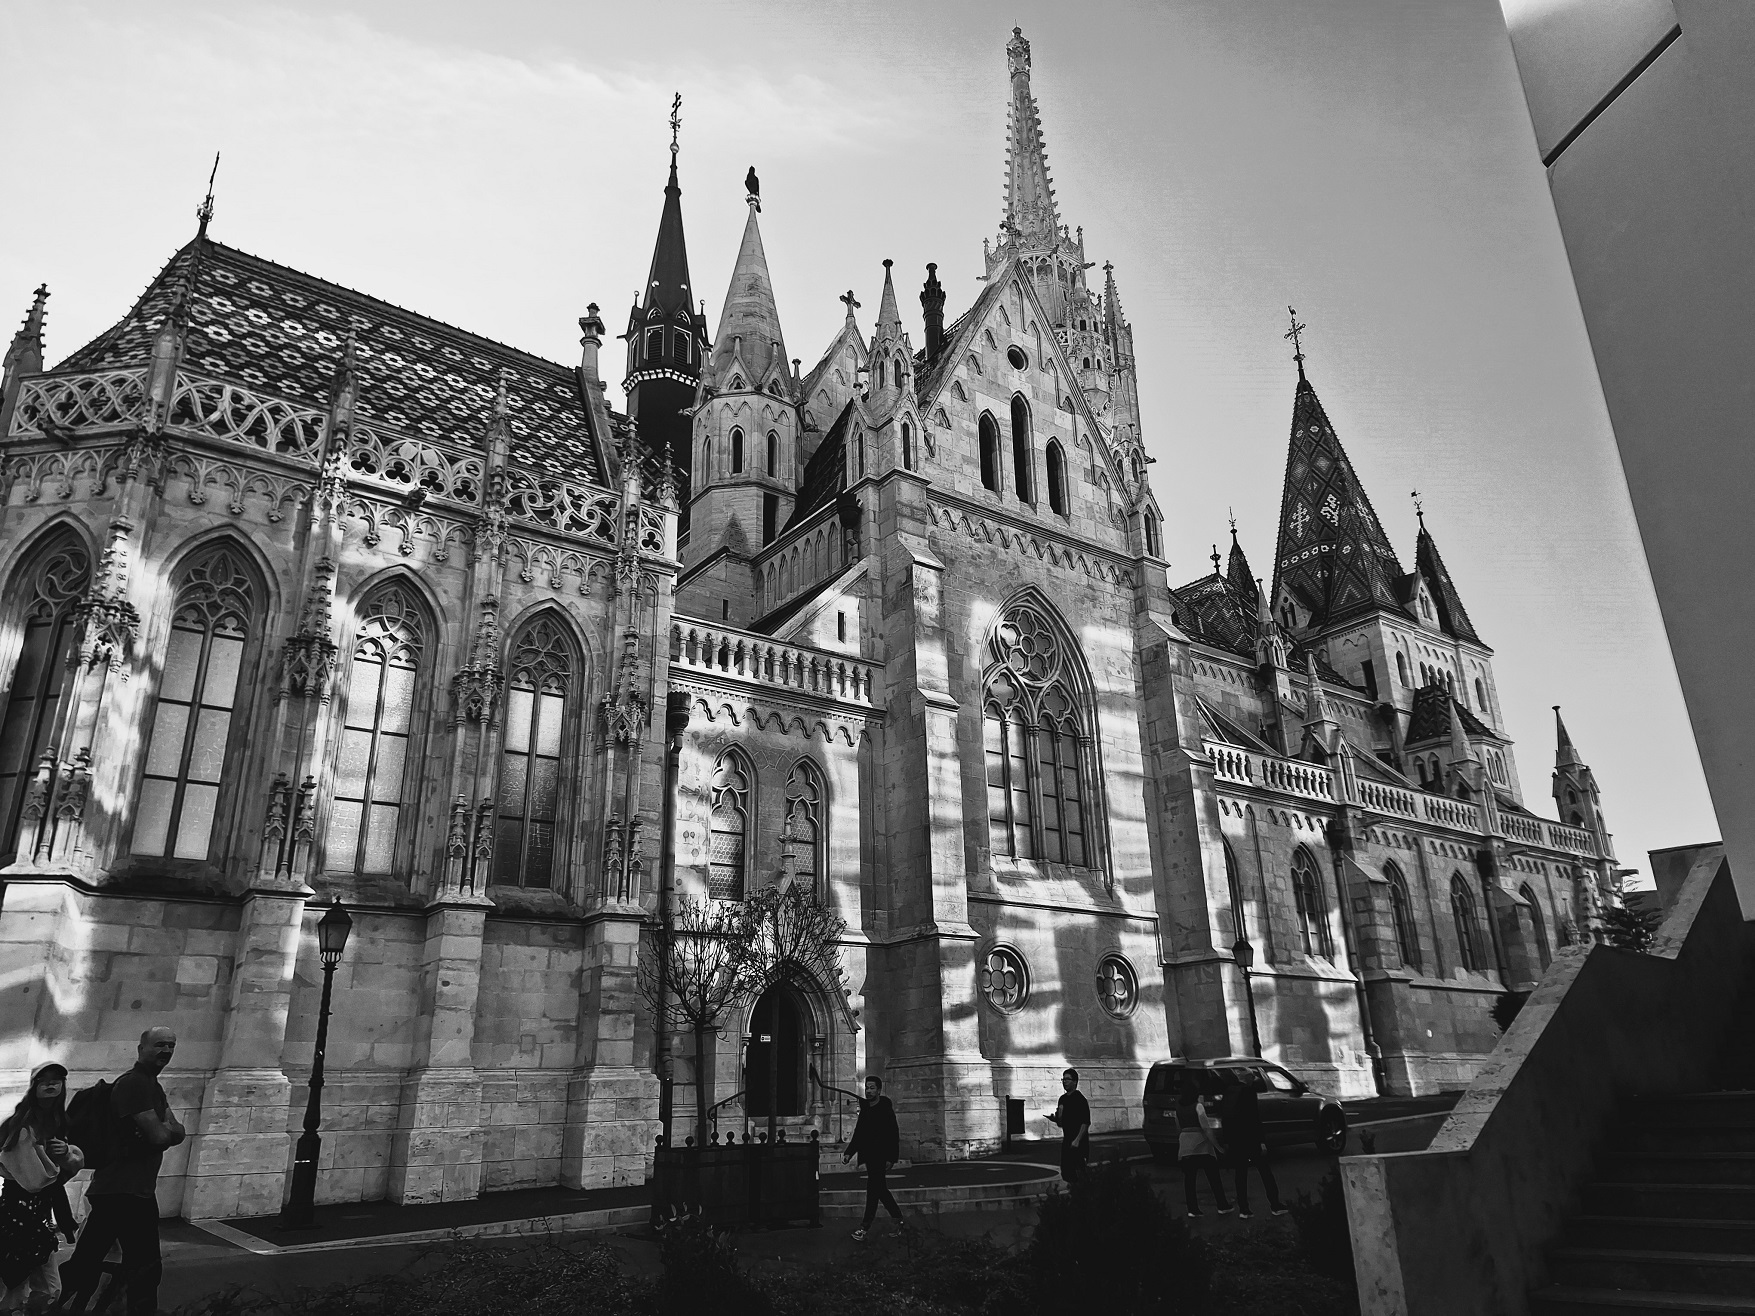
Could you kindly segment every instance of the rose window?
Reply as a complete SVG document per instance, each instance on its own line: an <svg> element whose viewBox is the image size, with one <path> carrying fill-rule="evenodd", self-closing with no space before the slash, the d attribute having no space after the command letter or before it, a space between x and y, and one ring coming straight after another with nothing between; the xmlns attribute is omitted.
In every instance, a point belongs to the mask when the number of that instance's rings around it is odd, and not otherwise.
<svg viewBox="0 0 1755 1316"><path fill-rule="evenodd" d="M1099 999L1106 1012L1117 1018L1125 1018L1131 1013L1137 1002L1138 994L1137 981L1130 965L1120 955L1107 955L1099 964L1097 975L1097 987Z"/></svg>
<svg viewBox="0 0 1755 1316"><path fill-rule="evenodd" d="M1021 1008L1028 994L1027 972L1021 956L1009 947L998 947L987 955L980 971L980 987L990 1004L1002 1012L1011 1013Z"/></svg>

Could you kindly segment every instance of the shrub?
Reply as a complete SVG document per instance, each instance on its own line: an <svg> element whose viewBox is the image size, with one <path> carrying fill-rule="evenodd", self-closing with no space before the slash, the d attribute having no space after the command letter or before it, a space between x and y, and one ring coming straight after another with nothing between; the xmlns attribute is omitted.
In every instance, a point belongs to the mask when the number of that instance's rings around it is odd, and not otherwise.
<svg viewBox="0 0 1755 1316"><path fill-rule="evenodd" d="M1601 929L1604 939L1610 946L1644 953L1649 951L1654 941L1656 931L1661 922L1661 916L1657 910L1620 906L1603 909L1600 918Z"/></svg>
<svg viewBox="0 0 1755 1316"><path fill-rule="evenodd" d="M1042 1312L1101 1311L1111 1316L1179 1316L1204 1310L1210 1290L1211 1266L1208 1249L1193 1240L1154 1191L1151 1181L1123 1163L1114 1162L1093 1170L1067 1192L1052 1195L1042 1205L1039 1224L1023 1259L1036 1308Z"/></svg>
<svg viewBox="0 0 1755 1316"><path fill-rule="evenodd" d="M662 1275L656 1290L658 1316L698 1316L707 1312L729 1316L768 1316L774 1309L763 1290L742 1267L728 1233L711 1226L697 1216L683 1219L664 1228L661 1244Z"/></svg>
<svg viewBox="0 0 1755 1316"><path fill-rule="evenodd" d="M1342 1282L1351 1290L1357 1285L1343 1187L1337 1172L1331 1169L1319 1183L1316 1197L1301 1193L1290 1206L1299 1241L1299 1252L1310 1267L1320 1274Z"/></svg>
<svg viewBox="0 0 1755 1316"><path fill-rule="evenodd" d="M1529 995L1529 992L1508 991L1500 993L1496 998L1491 1010L1491 1016L1501 1033L1508 1031L1512 1023L1520 1012Z"/></svg>

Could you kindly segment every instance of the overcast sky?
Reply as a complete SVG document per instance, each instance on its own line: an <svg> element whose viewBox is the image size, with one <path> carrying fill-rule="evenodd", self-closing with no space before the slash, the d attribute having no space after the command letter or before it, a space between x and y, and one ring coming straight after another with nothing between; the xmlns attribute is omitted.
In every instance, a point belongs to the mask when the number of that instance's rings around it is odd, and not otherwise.
<svg viewBox="0 0 1755 1316"><path fill-rule="evenodd" d="M8 124L6 200L0 207L0 314L21 316L38 281L48 281L51 361L107 327L190 234L214 150L221 150L215 238L563 362L577 360L577 317L595 300L617 334L649 261L665 171L670 94L683 92L682 182L693 278L715 324L744 219L741 178L753 162L763 179L764 233L789 351L811 365L841 320L840 292L856 289L868 333L886 256L895 260L904 316L920 345L917 291L927 260L938 261L953 318L978 291L982 244L1001 216L1009 29L1024 26L1063 221L1084 227L1089 258L1113 261L1138 351L1144 426L1176 584L1202 575L1232 507L1256 571L1270 574L1295 375L1284 333L1289 302L1307 324L1308 371L1405 564L1412 567L1415 487L1468 610L1489 645L1530 805L1548 814L1555 703L1600 780L1623 864L1647 869L1645 850L1718 837L1496 0L1159 0L1145 4L667 3L633 6L420 0L380 4L12 1L0 9L0 121Z"/></svg>

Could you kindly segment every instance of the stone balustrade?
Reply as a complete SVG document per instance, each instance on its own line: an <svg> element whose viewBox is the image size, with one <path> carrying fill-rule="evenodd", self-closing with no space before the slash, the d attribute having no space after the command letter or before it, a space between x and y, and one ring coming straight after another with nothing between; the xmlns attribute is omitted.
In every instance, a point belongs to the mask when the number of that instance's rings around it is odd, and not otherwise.
<svg viewBox="0 0 1755 1316"><path fill-rule="evenodd" d="M1358 784L1359 792L1359 801L1363 806L1376 812L1412 820L1420 817L1417 792L1361 779Z"/></svg>
<svg viewBox="0 0 1755 1316"><path fill-rule="evenodd" d="M1485 832L1480 806L1472 802L1435 794L1423 794L1419 796L1426 821L1460 830L1478 833Z"/></svg>
<svg viewBox="0 0 1755 1316"><path fill-rule="evenodd" d="M832 699L869 708L876 706L875 677L882 668L868 661L796 645L777 643L768 637L730 628L678 619L672 625L671 661L682 668L783 688L789 692Z"/></svg>
<svg viewBox="0 0 1755 1316"><path fill-rule="evenodd" d="M1338 800L1334 771L1315 765L1263 754L1214 742L1206 742L1204 746L1214 763L1215 776L1221 779L1331 803Z"/></svg>

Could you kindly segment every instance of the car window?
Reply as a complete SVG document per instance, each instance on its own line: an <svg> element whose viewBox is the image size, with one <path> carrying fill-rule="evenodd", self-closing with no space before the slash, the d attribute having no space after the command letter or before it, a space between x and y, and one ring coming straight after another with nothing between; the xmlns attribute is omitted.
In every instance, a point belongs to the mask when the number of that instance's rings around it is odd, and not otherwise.
<svg viewBox="0 0 1755 1316"><path fill-rule="evenodd" d="M1296 1092L1296 1085L1293 1079L1282 1071L1270 1068L1263 1071L1270 1086L1277 1090L1285 1092Z"/></svg>
<svg viewBox="0 0 1755 1316"><path fill-rule="evenodd" d="M1149 1072L1145 1091L1149 1094L1171 1093L1175 1088L1175 1076L1178 1067L1164 1064L1154 1066Z"/></svg>

